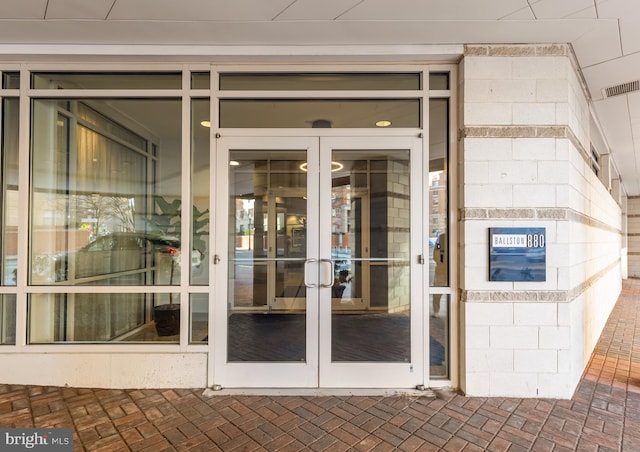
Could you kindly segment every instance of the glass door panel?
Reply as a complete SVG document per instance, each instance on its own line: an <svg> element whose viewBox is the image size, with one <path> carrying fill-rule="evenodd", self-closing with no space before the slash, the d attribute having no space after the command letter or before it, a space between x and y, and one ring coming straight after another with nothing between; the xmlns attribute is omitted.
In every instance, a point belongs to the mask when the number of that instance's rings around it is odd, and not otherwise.
<svg viewBox="0 0 640 452"><path fill-rule="evenodd" d="M318 263L308 250L317 248L317 233L307 234L307 225L311 219L317 226L317 204L310 203L309 199L317 199L318 185L318 139L228 139L218 141L219 192L225 195L217 197L228 214L217 219L219 227L228 231L223 244L228 262L217 264L216 269L224 278L215 275L220 288L226 288L226 293L217 293L216 300L225 299L227 304L216 302L216 317L224 320L224 326L217 322L216 348L225 343L224 350L216 350L215 383L235 387L317 387L317 323L309 320L317 317L317 303L308 303L317 295Z"/></svg>
<svg viewBox="0 0 640 452"><path fill-rule="evenodd" d="M422 384L423 373L419 293L421 273L410 256L420 254L418 242L412 234L416 226L416 196L415 168L420 168L417 140L405 139L326 139L321 140L321 195L330 192L330 200L321 206L321 213L330 212L326 217L321 217L321 255L331 255L333 283L330 298L321 291L321 324L320 355L320 385L331 387L409 387ZM325 223L331 236L325 239Z"/></svg>
<svg viewBox="0 0 640 452"><path fill-rule="evenodd" d="M307 199L306 174L301 168L306 162L306 151L264 152L257 156L254 151L232 150L230 154L229 177L230 234L229 247L229 284L234 290L229 294L228 337L227 361L273 361L277 362L304 361L306 357L305 323L306 287L304 283L304 268L307 257L306 244Z"/></svg>
<svg viewBox="0 0 640 452"><path fill-rule="evenodd" d="M410 362L410 292L409 251L410 243L409 150L334 150L332 156L333 167L332 172L331 257L334 263L334 283L332 290L332 362Z"/></svg>

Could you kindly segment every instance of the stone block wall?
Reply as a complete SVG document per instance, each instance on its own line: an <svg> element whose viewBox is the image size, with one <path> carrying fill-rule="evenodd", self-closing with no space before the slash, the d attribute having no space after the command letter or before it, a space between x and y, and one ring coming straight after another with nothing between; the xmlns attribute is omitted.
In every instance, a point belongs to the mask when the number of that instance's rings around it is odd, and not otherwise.
<svg viewBox="0 0 640 452"><path fill-rule="evenodd" d="M387 222L389 229L387 240L388 257L392 259L399 259L397 263L392 262L388 263L388 272L387 276L389 290L388 312L408 312L410 301L410 201L409 164L405 161L389 161L387 170L386 193L388 198L387 215Z"/></svg>
<svg viewBox="0 0 640 452"><path fill-rule="evenodd" d="M590 167L589 109L587 96L576 70L570 48L564 45L522 45L518 46L467 46L461 66L460 87L462 102L458 173L460 178L459 221L460 244L459 260L462 342L461 388L471 396L570 397L620 290L621 210ZM488 281L488 227L544 227L546 231L546 282L500 282Z"/></svg>
<svg viewBox="0 0 640 452"><path fill-rule="evenodd" d="M627 199L628 243L628 276L634 278L640 278L640 197L630 197Z"/></svg>

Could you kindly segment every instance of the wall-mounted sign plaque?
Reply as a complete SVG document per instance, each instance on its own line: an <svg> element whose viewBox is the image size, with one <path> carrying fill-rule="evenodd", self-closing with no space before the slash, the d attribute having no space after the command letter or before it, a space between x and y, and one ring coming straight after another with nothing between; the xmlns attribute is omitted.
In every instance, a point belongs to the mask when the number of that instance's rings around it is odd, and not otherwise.
<svg viewBox="0 0 640 452"><path fill-rule="evenodd" d="M489 281L546 281L546 239L545 228L489 228Z"/></svg>

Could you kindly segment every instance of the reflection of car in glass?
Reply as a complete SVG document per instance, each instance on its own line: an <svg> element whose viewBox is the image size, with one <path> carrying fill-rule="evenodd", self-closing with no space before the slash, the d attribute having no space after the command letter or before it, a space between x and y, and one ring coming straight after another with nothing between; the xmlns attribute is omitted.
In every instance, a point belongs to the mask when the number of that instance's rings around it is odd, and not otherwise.
<svg viewBox="0 0 640 452"><path fill-rule="evenodd" d="M143 269L157 265L161 256L170 256L173 261L172 265L179 264L180 242L176 237L153 235L134 232L119 232L97 237L94 241L75 251L54 255L55 275L55 281L65 281L72 277L77 278L82 278ZM201 263L201 258L197 260L197 265ZM192 255L192 266L194 266L194 260Z"/></svg>

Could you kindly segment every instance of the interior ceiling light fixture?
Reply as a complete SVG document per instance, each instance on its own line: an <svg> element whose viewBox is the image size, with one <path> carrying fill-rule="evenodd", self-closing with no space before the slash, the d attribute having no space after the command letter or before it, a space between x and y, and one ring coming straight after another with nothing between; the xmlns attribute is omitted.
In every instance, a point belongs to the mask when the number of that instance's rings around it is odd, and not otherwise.
<svg viewBox="0 0 640 452"><path fill-rule="evenodd" d="M342 170L344 167L343 163L332 161L332 167L331 171L334 172ZM304 171L305 173L307 170L307 163L305 162L299 166L300 170Z"/></svg>
<svg viewBox="0 0 640 452"><path fill-rule="evenodd" d="M208 120L204 120L200 122L200 125L204 127L209 128L211 127L211 122Z"/></svg>
<svg viewBox="0 0 640 452"><path fill-rule="evenodd" d="M380 120L375 123L375 125L378 127L389 127L392 123L391 121L387 120Z"/></svg>
<svg viewBox="0 0 640 452"><path fill-rule="evenodd" d="M230 166L239 166L240 164L240 162L233 160L232 159L229 163Z"/></svg>
<svg viewBox="0 0 640 452"><path fill-rule="evenodd" d="M312 128L330 128L332 127L332 123L330 120L326 119L317 119L312 121Z"/></svg>

